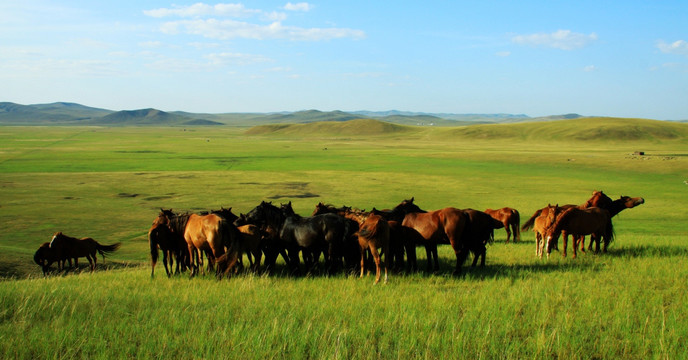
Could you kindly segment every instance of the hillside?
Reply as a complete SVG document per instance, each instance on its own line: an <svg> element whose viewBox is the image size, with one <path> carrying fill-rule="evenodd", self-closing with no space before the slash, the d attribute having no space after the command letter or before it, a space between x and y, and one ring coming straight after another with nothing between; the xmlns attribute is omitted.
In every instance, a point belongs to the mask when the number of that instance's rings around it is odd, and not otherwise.
<svg viewBox="0 0 688 360"><path fill-rule="evenodd" d="M126 111L121 111L113 113L92 121L93 124L104 125L179 125L183 124L190 125L222 125L214 121L194 118L166 112L150 108L145 109Z"/></svg>
<svg viewBox="0 0 688 360"><path fill-rule="evenodd" d="M456 138L497 140L501 139L532 140L571 140L578 141L597 140L620 141L655 141L688 139L688 124L673 122L639 119L613 118L579 118L581 119L550 121L538 121L525 123L495 124L433 128L398 125L377 120L361 119L342 122L322 122L303 124L284 124L256 126L247 131L246 135L279 135L302 136L313 135L324 136L358 135L409 134L424 134L431 138L443 139Z"/></svg>
<svg viewBox="0 0 688 360"><path fill-rule="evenodd" d="M479 125L449 129L442 134L446 136L485 139L506 139L541 140L550 139L583 141L596 140L623 141L654 141L688 139L688 125L682 123L642 119L593 117L568 120L507 124Z"/></svg>
<svg viewBox="0 0 688 360"><path fill-rule="evenodd" d="M246 131L246 135L294 135L298 136L305 135L332 136L361 136L391 134L410 133L417 132L418 128L369 119L358 119L339 122L318 122L303 124L288 124L262 125L254 127Z"/></svg>
<svg viewBox="0 0 688 360"><path fill-rule="evenodd" d="M85 106L79 104L62 102L46 104L28 105L24 105L8 102L0 102L0 123L13 124L69 124L83 122L95 118L99 118L111 113L113 111Z"/></svg>

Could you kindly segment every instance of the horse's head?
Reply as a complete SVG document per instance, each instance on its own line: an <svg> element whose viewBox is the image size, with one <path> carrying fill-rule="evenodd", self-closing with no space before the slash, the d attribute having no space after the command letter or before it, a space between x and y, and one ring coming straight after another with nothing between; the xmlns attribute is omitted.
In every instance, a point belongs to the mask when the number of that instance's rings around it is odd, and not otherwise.
<svg viewBox="0 0 688 360"><path fill-rule="evenodd" d="M217 215L226 220L233 223L235 221L239 218L239 217L235 215L232 211L232 207L226 209L222 206L220 210L211 210L211 214L213 214Z"/></svg>
<svg viewBox="0 0 688 360"><path fill-rule="evenodd" d="M175 215L172 209L167 210L160 208L160 212L152 224L152 228L160 225L164 225L168 226L170 222L170 219L174 217Z"/></svg>
<svg viewBox="0 0 688 360"><path fill-rule="evenodd" d="M290 200L287 204L280 204L280 210L284 217L292 217L296 215L295 211L293 210L292 203Z"/></svg>
<svg viewBox="0 0 688 360"><path fill-rule="evenodd" d="M332 205L328 205L321 202L319 202L316 206L311 216L313 216L321 214L334 212L334 206Z"/></svg>
<svg viewBox="0 0 688 360"><path fill-rule="evenodd" d="M391 211L396 212L400 212L404 214L406 214L418 212L426 212L421 209L415 204L414 203L414 197L413 197L409 200L404 200Z"/></svg>
<svg viewBox="0 0 688 360"><path fill-rule="evenodd" d="M628 196L621 196L620 199L623 203L626 208L632 208L639 205L644 204L644 198L640 197L632 198Z"/></svg>
<svg viewBox="0 0 688 360"><path fill-rule="evenodd" d="M279 213L279 209L270 202L261 201L263 202L254 208L245 215L245 221L247 224L251 224L259 226L267 225L274 213Z"/></svg>

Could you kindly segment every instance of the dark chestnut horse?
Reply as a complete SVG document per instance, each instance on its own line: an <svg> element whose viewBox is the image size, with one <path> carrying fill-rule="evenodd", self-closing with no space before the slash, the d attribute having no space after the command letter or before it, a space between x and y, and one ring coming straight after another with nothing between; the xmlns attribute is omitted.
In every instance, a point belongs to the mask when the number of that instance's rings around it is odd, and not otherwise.
<svg viewBox="0 0 688 360"><path fill-rule="evenodd" d="M486 245L494 241L494 230L503 227L503 223L484 212L472 209L465 209L462 211L466 214L467 220L463 235L464 242L468 245L470 250L474 255L472 266L476 266L478 259L482 257L481 266L485 266Z"/></svg>
<svg viewBox="0 0 688 360"><path fill-rule="evenodd" d="M49 269L53 262L57 262L58 266L58 270L63 270L65 261L69 261L70 268L72 264L71 258L60 258L54 249L50 249L50 242L44 242L34 254L34 262L40 266L41 266L44 275L46 275Z"/></svg>
<svg viewBox="0 0 688 360"><path fill-rule="evenodd" d="M171 226L167 217L158 216L154 221L148 233L149 244L151 256L151 277L154 277L154 271L158 258L159 254L158 250L162 251L163 261L167 276L171 276L173 265L176 261L176 273L180 273L189 265L187 248L183 233L184 228L178 229L179 226ZM171 208L168 214L172 215ZM166 211L161 209L161 213Z"/></svg>
<svg viewBox="0 0 688 360"><path fill-rule="evenodd" d="M388 223L381 216L362 211L356 211L348 210L344 216L357 222L359 229L356 233L360 250L360 277L363 277L365 270L365 256L366 250L369 250L374 260L376 268L376 273L375 284L379 283L381 275L381 265L384 269L384 282L386 283L388 278L387 271L387 264L389 261L389 248L390 228ZM385 261L381 260L380 250L384 253Z"/></svg>
<svg viewBox="0 0 688 360"><path fill-rule="evenodd" d="M78 257L86 257L89 262L91 271L95 270L97 262L97 253L100 253L104 260L105 255L110 254L115 251L120 247L120 243L109 245L102 245L93 239L86 237L80 239L64 235L62 232L58 232L53 235L48 247L53 251L57 259L66 259L71 258L75 259L75 267L78 267Z"/></svg>
<svg viewBox="0 0 688 360"><path fill-rule="evenodd" d="M562 211L556 218L555 221L546 232L546 250L548 255L557 239L564 231L563 256L567 256L567 235L572 235L573 239L573 258L576 257L577 242L580 236L591 235L591 241L596 243L595 253L599 252L601 238L604 242L604 246L603 251L606 252L608 245L614 238L614 231L609 211L595 207L582 210L574 207Z"/></svg>
<svg viewBox="0 0 688 360"><path fill-rule="evenodd" d="M516 242L521 240L520 233L520 216L519 212L515 209L508 207L503 207L503 208L494 210L492 209L486 209L484 212L488 214L497 220L501 221L506 231L507 235L506 243L509 243L511 237L513 232L513 241Z"/></svg>
<svg viewBox="0 0 688 360"><path fill-rule="evenodd" d="M422 237L425 241L426 251L428 254L428 269L431 270L431 264L434 260L434 271L439 270L439 261L437 255L437 245L449 243L452 247L456 256L456 263L454 274L459 275L461 271L461 267L465 261L470 251L471 246L462 237L467 220L467 217L464 211L450 207L428 212L423 211L413 203L414 198L403 201L390 212L397 214L404 214L402 225L415 229Z"/></svg>
<svg viewBox="0 0 688 360"><path fill-rule="evenodd" d="M279 234L285 219L284 215L281 210L270 202L261 201L261 203L246 214L241 214L239 219L235 220L235 224L239 226L249 224L257 226L264 235L262 249L265 259L264 263L266 271L270 272L275 266L277 257L281 255L287 265L291 267L291 260L288 255L284 246L280 239Z"/></svg>

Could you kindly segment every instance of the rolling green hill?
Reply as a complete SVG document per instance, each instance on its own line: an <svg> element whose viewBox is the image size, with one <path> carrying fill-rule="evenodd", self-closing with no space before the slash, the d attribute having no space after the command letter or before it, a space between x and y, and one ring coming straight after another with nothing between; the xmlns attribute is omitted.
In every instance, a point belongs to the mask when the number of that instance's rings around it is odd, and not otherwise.
<svg viewBox="0 0 688 360"><path fill-rule="evenodd" d="M653 120L617 118L582 118L578 119L554 121L505 124L488 124L465 126L435 128L399 125L377 120L361 119L342 122L319 122L303 124L285 124L256 126L246 131L247 135L283 135L299 136L303 135L334 136L374 135L397 134L424 134L431 138L440 139L453 138L494 140L505 139L532 141L543 140L564 140L585 141L589 140L630 141L644 140L649 141L688 139L688 124Z"/></svg>
<svg viewBox="0 0 688 360"><path fill-rule="evenodd" d="M327 121L302 124L278 124L257 126L247 130L246 135L298 135L339 136L343 135L350 136L380 135L389 134L411 133L418 132L420 128L390 123L376 120L366 119L358 119L340 122L333 122Z"/></svg>

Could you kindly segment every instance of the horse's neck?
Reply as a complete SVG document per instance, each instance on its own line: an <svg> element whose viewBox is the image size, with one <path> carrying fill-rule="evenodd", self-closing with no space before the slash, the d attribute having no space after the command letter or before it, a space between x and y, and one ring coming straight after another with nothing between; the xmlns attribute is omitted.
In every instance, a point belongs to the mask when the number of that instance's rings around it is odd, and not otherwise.
<svg viewBox="0 0 688 360"><path fill-rule="evenodd" d="M172 231L180 233L184 233L187 224L190 217L190 215L188 214L184 214L182 215L176 215L171 219L170 220L170 226L169 226Z"/></svg>
<svg viewBox="0 0 688 360"><path fill-rule="evenodd" d="M623 199L618 199L614 201L607 207L606 206L606 210L608 210L610 214L610 218L616 215L622 211L627 208Z"/></svg>

